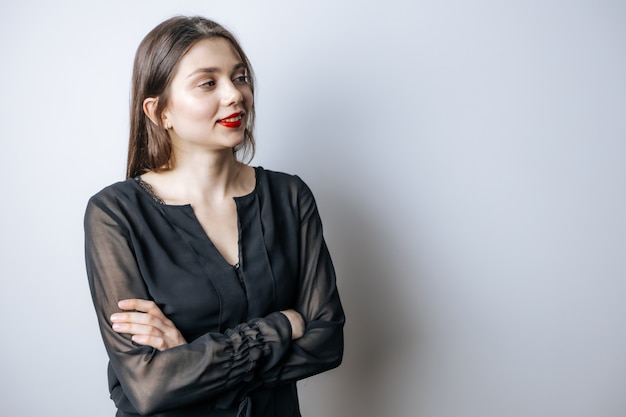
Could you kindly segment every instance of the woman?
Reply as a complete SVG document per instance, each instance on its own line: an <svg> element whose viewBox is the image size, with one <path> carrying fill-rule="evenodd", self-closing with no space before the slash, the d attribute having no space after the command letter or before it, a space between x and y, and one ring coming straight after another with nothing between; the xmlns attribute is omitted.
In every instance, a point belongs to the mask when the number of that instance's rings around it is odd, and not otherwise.
<svg viewBox="0 0 626 417"><path fill-rule="evenodd" d="M296 176L254 168L240 161L240 156L253 155L254 89L251 65L233 35L216 23L200 17L175 17L160 24L147 35L138 48L134 64L127 180L107 187L90 199L85 216L86 262L90 288L109 359L109 387L120 416L300 416L295 381L338 366L342 360L344 316L335 284L335 276L315 202L309 188Z"/></svg>

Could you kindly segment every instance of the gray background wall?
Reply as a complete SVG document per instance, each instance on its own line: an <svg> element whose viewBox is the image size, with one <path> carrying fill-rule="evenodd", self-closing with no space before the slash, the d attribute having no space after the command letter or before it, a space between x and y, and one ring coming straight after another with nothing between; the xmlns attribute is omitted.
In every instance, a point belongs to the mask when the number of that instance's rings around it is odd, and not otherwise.
<svg viewBox="0 0 626 417"><path fill-rule="evenodd" d="M306 416L531 417L623 417L626 413L626 217L626 3L608 0L476 1L240 1L103 1L0 2L0 103L2 203L0 207L0 416L113 416L105 379L106 360L88 293L82 254L82 215L88 196L124 176L130 75L133 54L142 37L160 21L175 14L202 14L221 22L238 34L258 73L258 152L254 164L300 174L316 192L348 317L345 362L339 369L301 382L302 409Z"/></svg>

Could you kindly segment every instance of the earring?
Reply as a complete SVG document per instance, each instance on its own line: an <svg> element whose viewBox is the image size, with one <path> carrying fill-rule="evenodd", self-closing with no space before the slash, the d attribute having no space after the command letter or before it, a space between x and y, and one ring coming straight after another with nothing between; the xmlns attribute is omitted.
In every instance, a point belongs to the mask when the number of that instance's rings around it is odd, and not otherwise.
<svg viewBox="0 0 626 417"><path fill-rule="evenodd" d="M166 131L172 128L171 124L168 122L167 124L166 122L165 129Z"/></svg>

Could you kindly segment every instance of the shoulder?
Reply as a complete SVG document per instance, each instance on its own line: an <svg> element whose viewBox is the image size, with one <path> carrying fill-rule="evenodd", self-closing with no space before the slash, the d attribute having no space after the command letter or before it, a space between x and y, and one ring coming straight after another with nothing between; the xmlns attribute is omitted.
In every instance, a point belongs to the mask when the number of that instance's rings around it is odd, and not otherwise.
<svg viewBox="0 0 626 417"><path fill-rule="evenodd" d="M283 172L268 170L261 167L255 168L257 175L257 184L256 189L259 196L263 199L268 198L275 202L299 212L303 210L306 212L316 207L315 199L311 190L307 184L300 176Z"/></svg>
<svg viewBox="0 0 626 417"><path fill-rule="evenodd" d="M127 179L127 180L114 183L105 187L90 198L88 202L88 206L95 205L120 203L125 200L132 199L135 194L137 193L136 180L132 179Z"/></svg>
<svg viewBox="0 0 626 417"><path fill-rule="evenodd" d="M257 179L257 186L267 186L273 189L283 190L283 192L290 191L300 194L304 192L309 193L311 192L307 184L297 175L273 170L269 170L259 166L255 168Z"/></svg>
<svg viewBox="0 0 626 417"><path fill-rule="evenodd" d="M141 207L151 203L150 199L147 193L142 190L135 179L127 179L127 180L114 183L104 188L92 196L88 201L85 214L85 220L93 219L102 221L106 219L112 219L118 222L122 222L122 219L128 217L137 211L141 211Z"/></svg>

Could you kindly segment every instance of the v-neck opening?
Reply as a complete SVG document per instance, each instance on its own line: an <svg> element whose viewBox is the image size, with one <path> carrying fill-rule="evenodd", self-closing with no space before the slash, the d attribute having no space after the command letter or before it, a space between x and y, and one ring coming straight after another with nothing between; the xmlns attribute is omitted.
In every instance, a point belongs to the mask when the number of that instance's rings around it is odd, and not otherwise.
<svg viewBox="0 0 626 417"><path fill-rule="evenodd" d="M240 268L243 262L242 257L242 231L240 207L240 203L254 197L257 191L259 184L259 175L262 170L262 167L253 167L255 176L255 183L253 188L249 193L239 196L232 197L235 203L237 227L237 259L235 263L231 263L217 247L211 237L205 230L190 203L182 204L169 204L156 194L151 185L139 176L135 177L133 182L155 203L164 210L182 210L188 213L189 216L193 218L196 227L203 237L225 265L236 270Z"/></svg>

